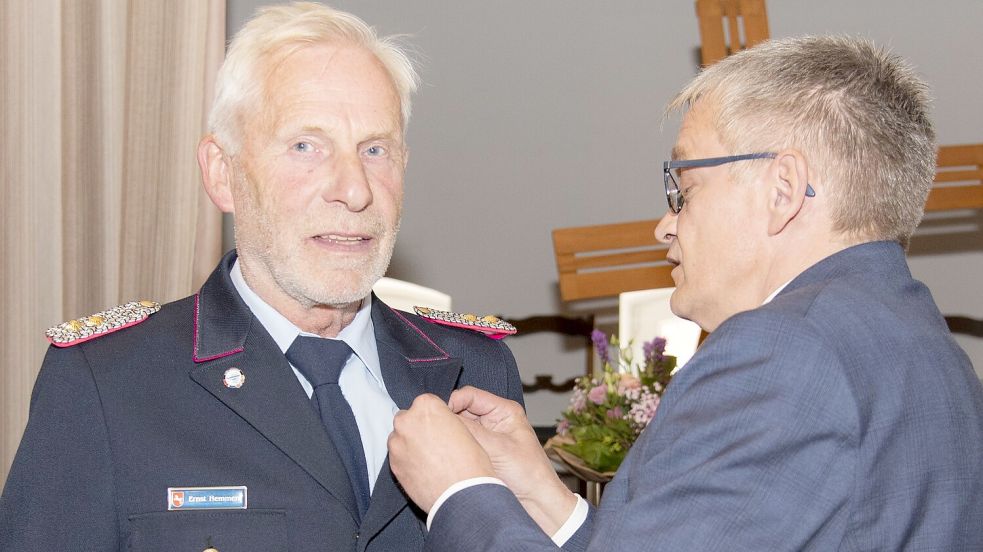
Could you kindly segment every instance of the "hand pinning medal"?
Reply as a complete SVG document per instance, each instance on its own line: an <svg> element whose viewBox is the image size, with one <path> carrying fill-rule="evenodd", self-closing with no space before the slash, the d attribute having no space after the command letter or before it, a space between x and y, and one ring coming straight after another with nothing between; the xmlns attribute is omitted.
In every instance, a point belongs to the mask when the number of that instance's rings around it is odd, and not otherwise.
<svg viewBox="0 0 983 552"><path fill-rule="evenodd" d="M415 306L414 311L420 316L438 324L472 330L482 333L493 339L501 339L517 332L516 328L509 323L491 315L480 316L473 314L463 314L424 307Z"/></svg>

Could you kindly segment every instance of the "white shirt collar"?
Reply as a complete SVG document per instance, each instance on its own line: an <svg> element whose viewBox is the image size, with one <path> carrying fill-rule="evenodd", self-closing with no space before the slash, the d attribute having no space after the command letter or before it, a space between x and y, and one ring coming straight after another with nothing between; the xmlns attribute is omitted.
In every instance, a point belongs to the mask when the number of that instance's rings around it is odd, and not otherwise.
<svg viewBox="0 0 983 552"><path fill-rule="evenodd" d="M234 286L245 303L278 345L281 351L285 353L298 335L317 336L303 331L266 302L250 288L243 278L238 258L229 273ZM352 322L340 331L337 338L348 344L373 376L380 384L383 382L378 354L375 344L374 328L371 317L371 294L362 300L361 305Z"/></svg>
<svg viewBox="0 0 983 552"><path fill-rule="evenodd" d="M763 301L762 305L770 303L787 285L791 283L794 278L792 278L780 286L775 290Z"/></svg>

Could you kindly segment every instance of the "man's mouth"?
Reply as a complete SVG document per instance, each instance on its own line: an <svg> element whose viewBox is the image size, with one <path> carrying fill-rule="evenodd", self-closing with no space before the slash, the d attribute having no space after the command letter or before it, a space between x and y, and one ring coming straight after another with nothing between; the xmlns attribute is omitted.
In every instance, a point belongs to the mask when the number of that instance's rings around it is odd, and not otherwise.
<svg viewBox="0 0 983 552"><path fill-rule="evenodd" d="M358 246L366 244L371 241L371 237L366 235L352 234L328 233L312 236L312 239L326 245L351 246Z"/></svg>
<svg viewBox="0 0 983 552"><path fill-rule="evenodd" d="M332 234L323 235L315 236L316 239L325 239L334 241L345 242L356 242L368 239L368 238L361 236L351 236Z"/></svg>

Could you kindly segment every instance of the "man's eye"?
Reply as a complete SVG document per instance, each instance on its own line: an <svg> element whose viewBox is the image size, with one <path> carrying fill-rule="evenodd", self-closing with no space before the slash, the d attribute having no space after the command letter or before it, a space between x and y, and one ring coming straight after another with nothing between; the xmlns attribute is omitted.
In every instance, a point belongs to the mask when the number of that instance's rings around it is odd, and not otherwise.
<svg viewBox="0 0 983 552"><path fill-rule="evenodd" d="M384 147L376 145L377 146L372 146L366 149L365 151L367 155L376 157L378 156L382 156L386 154L386 150Z"/></svg>
<svg viewBox="0 0 983 552"><path fill-rule="evenodd" d="M316 149L311 143L307 142L298 142L293 145L292 148L295 151L302 153L312 153L316 151Z"/></svg>

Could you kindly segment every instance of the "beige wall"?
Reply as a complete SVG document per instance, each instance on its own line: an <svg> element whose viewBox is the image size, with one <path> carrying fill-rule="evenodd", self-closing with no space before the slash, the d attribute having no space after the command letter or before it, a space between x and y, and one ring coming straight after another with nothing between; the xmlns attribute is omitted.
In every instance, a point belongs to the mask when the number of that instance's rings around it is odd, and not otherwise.
<svg viewBox="0 0 983 552"><path fill-rule="evenodd" d="M460 0L449 2L338 0L331 5L354 12L386 34L408 33L426 59L422 69L424 84L415 104L409 136L411 150L404 223L391 274L449 292L458 310L499 313L511 317L575 311L580 307L560 304L549 234L553 228L660 217L666 208L661 186L661 165L674 139L676 123L671 121L661 130L661 111L674 92L695 73L699 38L691 0L654 1ZM935 88L938 135L942 144L983 142L983 114L978 97L983 86L983 51L979 48L983 1L953 0L942 3L889 0L807 2L802 0L772 0L768 7L772 36L837 32L869 36L911 60ZM931 288L944 313L983 316L981 218L978 213L960 227L975 230L967 236L916 240L911 270ZM558 340L531 336L511 340L526 381L537 373L575 374L582 369L583 357ZM529 399L533 421L549 424L563 407L566 397L540 394ZM234 32L263 0L237 0L229 4L229 32ZM983 375L983 339L959 338Z"/></svg>

